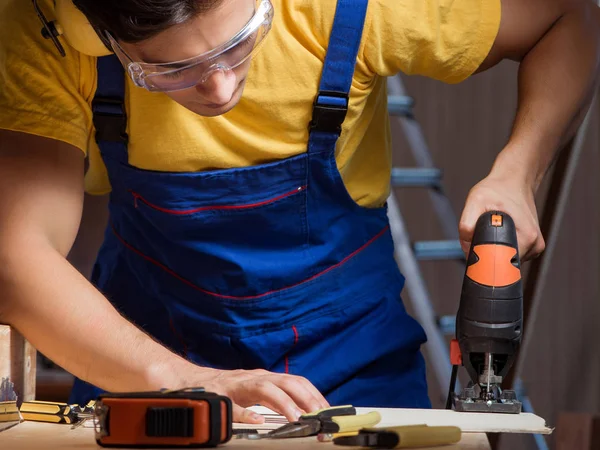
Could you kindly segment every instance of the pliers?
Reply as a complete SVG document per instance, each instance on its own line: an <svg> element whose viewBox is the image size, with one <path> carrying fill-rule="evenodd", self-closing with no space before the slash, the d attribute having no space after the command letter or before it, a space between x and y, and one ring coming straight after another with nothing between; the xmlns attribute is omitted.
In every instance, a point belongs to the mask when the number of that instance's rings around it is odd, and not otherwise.
<svg viewBox="0 0 600 450"><path fill-rule="evenodd" d="M309 414L303 415L296 422L292 422L270 432L262 435L246 435L245 437L251 439L261 439L265 438L276 439L314 436L324 433L336 433L357 431L365 427L372 427L378 424L381 420L381 415L376 411L365 414L357 415L355 408L349 405L323 409Z"/></svg>

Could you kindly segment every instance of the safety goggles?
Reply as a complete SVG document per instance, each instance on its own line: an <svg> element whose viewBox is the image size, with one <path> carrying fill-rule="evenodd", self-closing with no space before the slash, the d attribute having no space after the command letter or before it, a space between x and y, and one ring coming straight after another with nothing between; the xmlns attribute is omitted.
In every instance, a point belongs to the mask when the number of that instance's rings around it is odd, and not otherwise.
<svg viewBox="0 0 600 450"><path fill-rule="evenodd" d="M256 0L255 11L252 17L241 30L227 42L209 51L194 57L179 61L155 64L133 61L113 37L106 31L106 35L116 55L126 69L135 85L151 91L169 92L186 89L205 82L215 71L230 71L241 65L252 57L259 49L271 27L273 16L273 7L270 0Z"/></svg>

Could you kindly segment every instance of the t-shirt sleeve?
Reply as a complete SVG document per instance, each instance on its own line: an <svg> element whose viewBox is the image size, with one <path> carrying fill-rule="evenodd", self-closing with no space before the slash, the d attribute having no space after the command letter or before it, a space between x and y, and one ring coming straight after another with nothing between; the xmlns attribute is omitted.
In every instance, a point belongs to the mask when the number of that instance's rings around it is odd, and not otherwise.
<svg viewBox="0 0 600 450"><path fill-rule="evenodd" d="M491 49L499 28L501 12L500 0L370 0L368 9L366 22L362 57L364 63L373 74L384 76L392 76L400 72L410 75L422 75L448 83L457 83L465 79L476 71Z"/></svg>
<svg viewBox="0 0 600 450"><path fill-rule="evenodd" d="M73 49L61 38L62 43L67 55L62 57L50 39L44 39L41 33L42 26L30 1L16 0L4 0L0 7L0 128L15 131L23 132L64 141L86 152L92 128L91 100L95 91L94 58L82 55ZM52 1L44 0L38 3L48 19L53 19L53 10Z"/></svg>

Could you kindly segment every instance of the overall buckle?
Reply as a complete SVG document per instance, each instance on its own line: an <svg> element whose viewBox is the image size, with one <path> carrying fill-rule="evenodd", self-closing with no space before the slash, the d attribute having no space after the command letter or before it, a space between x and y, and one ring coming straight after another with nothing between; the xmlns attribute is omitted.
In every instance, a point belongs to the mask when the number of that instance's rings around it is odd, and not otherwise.
<svg viewBox="0 0 600 450"><path fill-rule="evenodd" d="M342 126L348 111L349 98L348 94L344 92L328 91L320 91L317 96L313 104L313 115L309 127L311 131L317 131L335 133L340 135L342 130Z"/></svg>
<svg viewBox="0 0 600 450"><path fill-rule="evenodd" d="M102 141L128 143L128 136L126 132L127 122L127 117L124 102L121 98L97 96L92 102L93 122L96 132L95 137L97 142Z"/></svg>

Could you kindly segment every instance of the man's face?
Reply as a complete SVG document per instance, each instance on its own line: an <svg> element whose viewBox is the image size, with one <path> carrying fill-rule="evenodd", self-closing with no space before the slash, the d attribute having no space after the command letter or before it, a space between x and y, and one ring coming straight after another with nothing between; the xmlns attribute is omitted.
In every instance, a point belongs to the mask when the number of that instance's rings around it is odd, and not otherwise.
<svg viewBox="0 0 600 450"><path fill-rule="evenodd" d="M228 41L245 26L255 12L255 0L223 0L219 6L182 24L174 26L149 39L134 44L120 43L124 50L135 60L150 63L166 63L183 60L197 56L211 50ZM190 88L166 93L172 99L197 114L209 117L221 115L232 109L240 100L244 87L251 60L249 59L234 69L225 71L218 70L210 74L206 80Z"/></svg>

